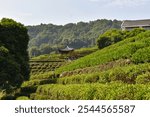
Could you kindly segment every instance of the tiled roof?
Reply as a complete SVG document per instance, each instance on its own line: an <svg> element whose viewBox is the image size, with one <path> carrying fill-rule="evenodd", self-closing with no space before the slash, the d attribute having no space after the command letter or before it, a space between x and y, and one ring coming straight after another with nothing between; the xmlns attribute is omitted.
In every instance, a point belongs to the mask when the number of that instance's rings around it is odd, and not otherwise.
<svg viewBox="0 0 150 117"><path fill-rule="evenodd" d="M143 20L127 20L123 21L122 25L120 26L125 27L135 27L146 26L150 26L150 19L147 19Z"/></svg>
<svg viewBox="0 0 150 117"><path fill-rule="evenodd" d="M66 48L62 49L59 50L61 51L71 51L75 49L73 48L71 48L67 46Z"/></svg>

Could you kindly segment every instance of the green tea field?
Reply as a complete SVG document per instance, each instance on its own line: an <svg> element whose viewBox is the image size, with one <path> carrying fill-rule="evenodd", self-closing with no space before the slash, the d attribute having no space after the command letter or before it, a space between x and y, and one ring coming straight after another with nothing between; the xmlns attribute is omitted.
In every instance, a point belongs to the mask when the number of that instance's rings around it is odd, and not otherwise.
<svg viewBox="0 0 150 117"><path fill-rule="evenodd" d="M42 63L30 62L31 69L31 73L30 80L23 83L20 89L20 93L18 93L17 99L46 100L78 100L112 100L110 99L117 100L127 100L125 99L134 100L150 100L150 31L145 31L141 30L138 34L133 31L122 32L123 39L119 41L111 44L105 47L70 62L58 62L50 63L46 62Z"/></svg>

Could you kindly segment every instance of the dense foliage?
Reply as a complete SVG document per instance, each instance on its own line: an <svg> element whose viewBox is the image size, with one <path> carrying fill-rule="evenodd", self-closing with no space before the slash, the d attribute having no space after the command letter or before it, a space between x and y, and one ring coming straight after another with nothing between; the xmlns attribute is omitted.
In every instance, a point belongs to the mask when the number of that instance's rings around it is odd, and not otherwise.
<svg viewBox="0 0 150 117"><path fill-rule="evenodd" d="M0 85L2 89L10 89L14 87L18 87L21 85L23 81L28 79L29 78L29 74L28 55L27 49L29 38L27 33L27 29L22 24L18 23L11 19L3 18L0 22Z"/></svg>
<svg viewBox="0 0 150 117"><path fill-rule="evenodd" d="M39 86L36 93L31 95L32 100L33 99L35 99L44 100L42 99L49 100L47 99L56 100L78 100L124 100L149 100L150 98L150 89L149 87L150 85L144 85L140 84L134 85L119 83L114 83L116 82L109 84L101 84L97 83L89 84L80 84L62 85L57 85L59 84L51 85L47 85Z"/></svg>
<svg viewBox="0 0 150 117"><path fill-rule="evenodd" d="M115 29L112 29L107 31L103 34L99 36L97 40L97 44L100 49L106 47L110 45L118 42L124 39L135 36L140 33L142 32L146 32L144 31L146 30L138 28L130 31L126 31L128 30L123 31Z"/></svg>
<svg viewBox="0 0 150 117"><path fill-rule="evenodd" d="M121 22L122 21L112 20L114 21L110 20L103 19L101 20L92 21L88 23L80 22L76 24L71 23L63 26L59 25L61 26L50 24L43 24L36 26L29 26L27 27L29 31L28 32L30 36L29 49L30 56L36 56L42 54L48 54L51 52L55 51L59 48L61 48L64 46L68 45L74 48L88 47L91 46L95 45L96 39L99 35L103 33L107 30L111 28L120 28Z"/></svg>
<svg viewBox="0 0 150 117"><path fill-rule="evenodd" d="M137 54L136 53L136 52L139 53L142 51L146 50L144 48L149 47L150 43L150 38L149 40L150 35L150 31L145 31L147 32L142 32L133 37L127 38L122 41L95 52L95 53L88 55L82 58L75 61L70 64L63 67L60 67L57 71L60 73L64 71L72 71L72 70L86 67L93 66L105 63L116 60L123 58L123 59L125 58L132 59L134 62L139 63L144 61L143 59L147 58L146 59L147 63L149 58L149 54L147 54L144 56L142 56L146 58L140 58L136 57L141 55ZM143 50L139 50L143 48L145 50ZM142 60L137 60L137 58L140 59Z"/></svg>
<svg viewBox="0 0 150 117"><path fill-rule="evenodd" d="M101 36L109 38L111 43L103 47L98 50L92 49L81 49L75 52L81 53L86 55L78 59L64 63L64 65L59 67L54 70L41 72L49 64L31 64L31 68L35 69L34 67L38 68L36 72L40 74L31 74L30 80L23 83L21 87L21 91L20 95L21 97L16 99L60 99L60 100L64 99L75 100L73 99L88 100L95 100L93 99L100 100L108 99L121 100L125 99L135 100L139 99L140 100L149 100L150 98L150 56L149 52L150 48L150 31L142 29L135 29L131 31L109 30ZM47 59L49 55L43 55L34 59L36 60ZM61 57L55 55L54 58Z"/></svg>
<svg viewBox="0 0 150 117"><path fill-rule="evenodd" d="M104 71L101 70L97 71L92 69L90 70L94 72L88 73L89 72L79 73L75 75L71 74L70 75L70 76L59 78L57 81L58 84L76 84L93 83L107 83L115 81L119 81L124 83L133 84L137 83L139 84L143 84L150 83L150 78L148 78L148 73L146 72L150 70L150 64L137 64L139 65L134 65L120 66L120 65L110 68L109 69ZM141 75L145 77L143 79L141 76ZM142 80L144 79L145 81Z"/></svg>

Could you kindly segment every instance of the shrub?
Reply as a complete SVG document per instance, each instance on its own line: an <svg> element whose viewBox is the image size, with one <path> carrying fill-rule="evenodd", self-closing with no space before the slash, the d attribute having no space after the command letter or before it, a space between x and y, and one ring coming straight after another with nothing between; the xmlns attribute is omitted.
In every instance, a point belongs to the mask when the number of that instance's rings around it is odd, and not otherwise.
<svg viewBox="0 0 150 117"><path fill-rule="evenodd" d="M132 61L136 62L134 63L139 63L150 62L150 47L147 47L139 49L136 53L134 53L132 57Z"/></svg>
<svg viewBox="0 0 150 117"><path fill-rule="evenodd" d="M41 79L48 79L55 78L55 74L52 72L43 72L45 73L35 75L31 75L30 78L30 80Z"/></svg>
<svg viewBox="0 0 150 117"><path fill-rule="evenodd" d="M146 74L139 75L136 79L136 83L139 84L149 84L150 82L150 73L148 72L144 73Z"/></svg>
<svg viewBox="0 0 150 117"><path fill-rule="evenodd" d="M112 82L114 83L102 84L95 83L91 84L82 84L64 85L57 85L59 84L51 85L47 85L39 86L36 92L32 98L35 99L43 99L60 100L113 100L127 100L125 99L134 100L139 100L150 99L150 95L149 94L150 90L149 85L141 85L143 84L138 85L118 83Z"/></svg>
<svg viewBox="0 0 150 117"><path fill-rule="evenodd" d="M122 40L123 39L122 32L120 30L112 29L114 30L110 30L106 32L102 35L101 34L97 40L97 44L100 49L108 46L112 44Z"/></svg>
<svg viewBox="0 0 150 117"><path fill-rule="evenodd" d="M112 42L110 38L109 37L101 36L97 42L98 44L99 49L101 49L110 45L111 45Z"/></svg>
<svg viewBox="0 0 150 117"><path fill-rule="evenodd" d="M21 96L16 99L17 100L30 100L29 97L23 96Z"/></svg>
<svg viewBox="0 0 150 117"><path fill-rule="evenodd" d="M125 71L126 70L124 70L120 68L115 68L115 69L110 71L109 76L109 77L111 80L112 81L119 81L128 82L128 80L126 78L128 77Z"/></svg>
<svg viewBox="0 0 150 117"><path fill-rule="evenodd" d="M43 79L39 80L39 79L27 81L25 82L23 82L22 87L28 87L40 85L46 84L55 83L56 81L56 79L52 78L50 79Z"/></svg>
<svg viewBox="0 0 150 117"><path fill-rule="evenodd" d="M128 38L133 37L143 32L145 32L145 30L140 28L136 28L138 29L134 29L130 31L123 31L115 29L112 29L107 31L103 34L99 36L97 40L97 44L100 49L106 47L110 45L118 42L124 39Z"/></svg>
<svg viewBox="0 0 150 117"><path fill-rule="evenodd" d="M135 84L136 82L135 80L137 77L138 76L144 73L145 73L150 70L149 64L147 63L144 64L132 65L121 67L119 66L105 71L90 73L86 74L82 74L74 75L66 77L58 78L57 81L58 84L76 84L93 83L107 83L115 81L119 81L130 84Z"/></svg>

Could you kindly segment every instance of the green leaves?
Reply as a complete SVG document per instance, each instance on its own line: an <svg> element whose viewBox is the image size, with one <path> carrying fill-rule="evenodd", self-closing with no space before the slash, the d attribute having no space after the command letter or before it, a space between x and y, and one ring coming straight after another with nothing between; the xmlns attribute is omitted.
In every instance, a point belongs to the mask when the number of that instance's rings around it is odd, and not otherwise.
<svg viewBox="0 0 150 117"><path fill-rule="evenodd" d="M38 50L42 52L38 54L45 54L45 52L40 50L45 47L39 47L43 44L47 44L52 48L53 48L51 52L57 51L58 47L63 45L64 46L69 45L70 47L77 48L87 47L94 46L96 42L97 37L101 34L107 30L111 28L120 28L121 22L122 21L113 20L115 21L103 19L101 20L93 21L88 23L82 22L77 23L77 24L70 23L63 26L52 25L52 24L33 26L29 26L27 27L29 31L28 32L30 36L31 39L29 43L29 51L34 51L30 49L34 46L41 49ZM50 47L49 50L51 50ZM34 56L33 54L32 56ZM36 50L35 51L36 53Z"/></svg>
<svg viewBox="0 0 150 117"><path fill-rule="evenodd" d="M133 54L132 59L135 63L141 63L150 62L150 47L146 47L141 49L140 48L137 52L136 50L136 53Z"/></svg>
<svg viewBox="0 0 150 117"><path fill-rule="evenodd" d="M125 99L134 100L140 99L138 100L150 99L149 97L150 97L149 93L150 91L149 85L132 85L120 83L114 82L115 83L105 84L100 84L96 83L90 84L82 84L64 85L45 85L39 86L36 92L32 98L32 99L36 99L41 100L39 99L50 100L121 100Z"/></svg>
<svg viewBox="0 0 150 117"><path fill-rule="evenodd" d="M140 75L136 78L136 83L139 84L150 84L150 72L146 72Z"/></svg>
<svg viewBox="0 0 150 117"><path fill-rule="evenodd" d="M140 29L135 29L131 31L123 31L115 29L112 29L107 31L103 34L99 36L97 40L97 44L99 48L100 49L101 49L108 46L118 42L124 39L136 36L137 35L140 33L145 32L145 31L146 30L142 29L138 28Z"/></svg>
<svg viewBox="0 0 150 117"><path fill-rule="evenodd" d="M133 64L129 65L119 67L121 66L117 65L119 66L115 66L115 68L111 68L107 70L103 71L94 71L94 69L92 73L88 73L84 72L83 74L72 74L69 76L64 77L60 78L57 79L57 83L60 84L77 84L94 83L107 83L115 81L119 81L125 83L131 84L135 84L136 82L136 78L141 75L145 73L150 70L149 66L150 64L146 63L145 64L131 65ZM147 81L147 83L149 82L150 84L150 81ZM91 70L92 72L92 67Z"/></svg>
<svg viewBox="0 0 150 117"><path fill-rule="evenodd" d="M0 88L5 89L8 91L11 89L16 88L20 86L24 80L28 80L29 76L29 71L28 60L29 60L27 51L27 47L29 39L27 32L27 29L21 24L11 19L6 18L2 18L4 19L0 20L0 83L1 87Z"/></svg>
<svg viewBox="0 0 150 117"><path fill-rule="evenodd" d="M94 66L107 63L108 62L117 60L122 59L132 59L135 63L138 62L149 62L149 48L140 51L140 49L144 48L149 47L150 43L149 42L150 31L146 31L146 32L139 33L139 34L133 37L125 39L115 44L111 45L107 47L97 51L91 54L77 60L65 66L61 67L58 69L56 70L60 73L66 71L70 71L81 68L92 66ZM138 51L139 49L139 53Z"/></svg>
<svg viewBox="0 0 150 117"><path fill-rule="evenodd" d="M6 18L4 18L0 20L0 25L4 26L8 28L13 27L13 28L18 27L23 28L24 26L20 23L18 23L12 19Z"/></svg>
<svg viewBox="0 0 150 117"><path fill-rule="evenodd" d="M0 56L4 56L8 54L9 52L9 50L3 46L0 46Z"/></svg>

